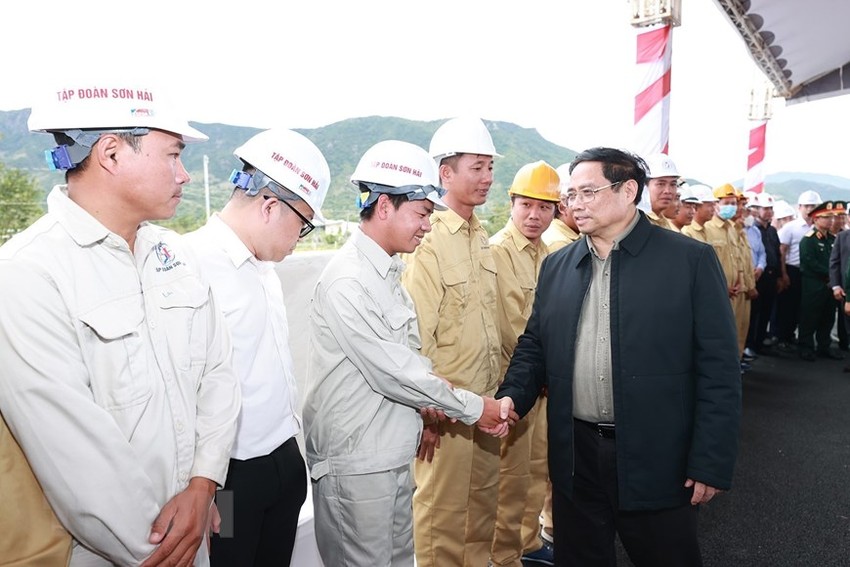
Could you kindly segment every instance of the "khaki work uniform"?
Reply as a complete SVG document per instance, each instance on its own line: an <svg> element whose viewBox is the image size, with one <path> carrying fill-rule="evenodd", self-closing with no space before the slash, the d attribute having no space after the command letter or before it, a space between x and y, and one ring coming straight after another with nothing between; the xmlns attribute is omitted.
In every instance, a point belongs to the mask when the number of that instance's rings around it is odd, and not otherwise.
<svg viewBox="0 0 850 567"><path fill-rule="evenodd" d="M678 228L668 219L662 215L658 215L652 211L648 211L646 215L649 221L653 224L660 227L677 232L679 232Z"/></svg>
<svg viewBox="0 0 850 567"><path fill-rule="evenodd" d="M13 510L14 514L0 514L0 532L3 536L0 540L0 563L8 567L65 567L69 562L71 550L71 537L60 524L48 503L23 453L8 429L4 419L0 419L0 501L5 510Z"/></svg>
<svg viewBox="0 0 850 567"><path fill-rule="evenodd" d="M743 289L740 295L742 305L739 311L735 310L736 326L738 333L738 340L739 350L742 355L746 345L746 340L749 328L751 314L752 302L747 296L748 292L755 289L756 285L754 271L754 265L752 259L752 249L747 236L743 227L736 224L736 233L738 240L738 249L739 261L743 271Z"/></svg>
<svg viewBox="0 0 850 567"><path fill-rule="evenodd" d="M695 221L692 221L692 223L683 227L681 231L684 235L699 241L706 243L708 243L707 235L703 226Z"/></svg>
<svg viewBox="0 0 850 567"><path fill-rule="evenodd" d="M509 435L501 440L498 506L495 531L491 554L492 563L497 566L522 567L521 557L524 553L539 550L539 515L544 503L548 478L546 398L541 395L531 411L511 429ZM506 227L489 240L496 261L499 304L499 324L501 336L501 371L503 376L507 369L520 335L524 332L532 308L540 266L549 252L544 242L532 243L518 229L510 219Z"/></svg>
<svg viewBox="0 0 850 567"><path fill-rule="evenodd" d="M434 373L447 379L455 386L483 395L494 395L500 379L500 345L497 308L496 267L486 232L475 215L468 222L451 210L434 212L431 218L432 229L414 253L406 256L407 267L402 276L402 282L413 299L419 324L423 354L432 360ZM478 567L487 564L494 530L498 490L500 440L482 432L474 426L445 421L440 424L441 440L432 462L415 461L416 489L413 500L416 561L419 567L469 566Z"/></svg>
<svg viewBox="0 0 850 567"><path fill-rule="evenodd" d="M555 218L552 222L549 227L542 235L542 240L547 246L550 253L554 252L579 239L581 235L572 229L559 219Z"/></svg>
<svg viewBox="0 0 850 567"><path fill-rule="evenodd" d="M707 241L715 250L727 281L727 286L731 288L737 283L744 285L744 269L741 262L739 239L733 223L715 216L704 224ZM740 293L730 299L735 317L738 336L739 356L743 354L747 331L745 326L742 333L740 322L744 312L748 313L749 302L743 289Z"/></svg>

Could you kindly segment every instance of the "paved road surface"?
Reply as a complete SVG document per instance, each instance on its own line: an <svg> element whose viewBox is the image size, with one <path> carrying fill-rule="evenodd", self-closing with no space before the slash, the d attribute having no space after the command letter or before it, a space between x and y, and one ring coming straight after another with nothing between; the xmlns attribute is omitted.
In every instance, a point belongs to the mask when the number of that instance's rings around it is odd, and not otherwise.
<svg viewBox="0 0 850 567"><path fill-rule="evenodd" d="M743 415L740 448L733 490L718 497L701 511L700 530L705 567L850 567L850 373L841 372L848 361L819 360L811 364L789 354L781 357L760 357L743 379ZM618 567L633 566L620 547ZM538 564L526 563L526 567L534 567Z"/></svg>
<svg viewBox="0 0 850 567"><path fill-rule="evenodd" d="M847 361L818 360L812 364L788 355L782 358L760 357L743 379L743 416L740 451L733 490L717 498L701 511L701 540L706 567L850 567L850 373L841 373ZM312 284L329 255L317 253L296 255L284 262L279 272L284 281L298 377L304 377L302 354L307 347L303 327ZM632 564L621 550L620 567L628 567ZM306 385L299 384L302 394Z"/></svg>

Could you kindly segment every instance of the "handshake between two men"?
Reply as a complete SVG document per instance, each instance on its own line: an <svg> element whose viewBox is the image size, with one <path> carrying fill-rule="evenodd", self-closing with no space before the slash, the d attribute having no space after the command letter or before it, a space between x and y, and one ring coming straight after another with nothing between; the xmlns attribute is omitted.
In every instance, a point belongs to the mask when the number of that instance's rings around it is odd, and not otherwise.
<svg viewBox="0 0 850 567"><path fill-rule="evenodd" d="M507 436L511 427L517 423L519 417L514 408L513 400L509 397L505 397L498 399L482 395L483 409L481 415L475 424L482 432L501 438ZM419 410L424 422L422 436L417 454L417 458L424 461L431 462L435 451L440 445L440 422L448 420L453 423L455 419L447 418L443 410L432 407L424 407Z"/></svg>

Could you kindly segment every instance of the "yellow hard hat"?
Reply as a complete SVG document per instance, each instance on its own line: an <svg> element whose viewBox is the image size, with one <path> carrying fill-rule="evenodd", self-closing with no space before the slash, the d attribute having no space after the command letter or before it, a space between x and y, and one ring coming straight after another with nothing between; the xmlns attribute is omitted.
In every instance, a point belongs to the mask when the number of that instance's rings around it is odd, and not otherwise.
<svg viewBox="0 0 850 567"><path fill-rule="evenodd" d="M556 170L543 160L528 164L519 169L508 192L509 196L520 196L558 203L560 199L560 179Z"/></svg>
<svg viewBox="0 0 850 567"><path fill-rule="evenodd" d="M718 199L729 197L733 197L738 198L739 194L735 187L728 183L727 183L717 187L713 190L713 195Z"/></svg>

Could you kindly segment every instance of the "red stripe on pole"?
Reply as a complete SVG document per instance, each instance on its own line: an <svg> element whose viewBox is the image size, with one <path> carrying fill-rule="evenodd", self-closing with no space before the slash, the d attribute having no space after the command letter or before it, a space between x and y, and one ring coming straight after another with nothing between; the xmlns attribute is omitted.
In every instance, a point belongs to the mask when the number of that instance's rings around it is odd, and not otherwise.
<svg viewBox="0 0 850 567"><path fill-rule="evenodd" d="M764 160L766 146L765 142L766 138L766 122L750 130L749 141L749 148L750 152L748 158L748 169L752 169L756 165L760 163Z"/></svg>
<svg viewBox="0 0 850 567"><path fill-rule="evenodd" d="M671 70L668 69L662 76L637 95L635 99L635 110L634 121L636 125L656 104L662 101L664 97L670 93L671 81Z"/></svg>
<svg viewBox="0 0 850 567"><path fill-rule="evenodd" d="M766 136L766 123L764 123L750 131L749 142L749 148L751 149L759 147L763 147L765 142Z"/></svg>
<svg viewBox="0 0 850 567"><path fill-rule="evenodd" d="M753 187L748 189L748 190L753 192L756 193L762 193L764 188L764 183L762 182L763 183L759 183Z"/></svg>
<svg viewBox="0 0 850 567"><path fill-rule="evenodd" d="M764 161L765 155L765 147L763 144L755 148L753 148L748 158L748 169L751 169L755 166Z"/></svg>
<svg viewBox="0 0 850 567"><path fill-rule="evenodd" d="M655 30L639 34L637 38L637 64L657 61L661 59L667 46L668 38L670 30L670 26L665 26Z"/></svg>

